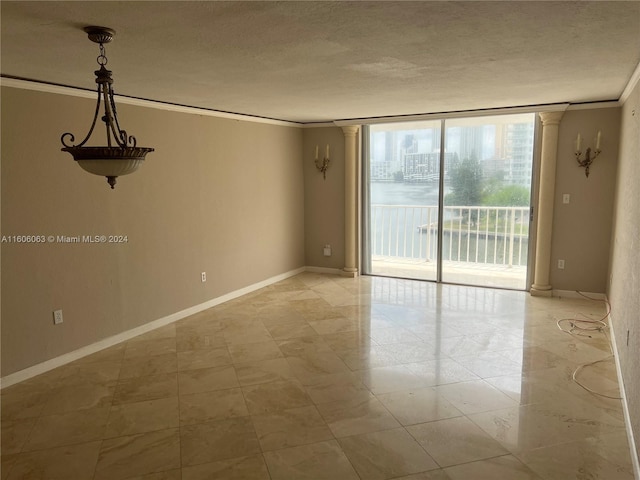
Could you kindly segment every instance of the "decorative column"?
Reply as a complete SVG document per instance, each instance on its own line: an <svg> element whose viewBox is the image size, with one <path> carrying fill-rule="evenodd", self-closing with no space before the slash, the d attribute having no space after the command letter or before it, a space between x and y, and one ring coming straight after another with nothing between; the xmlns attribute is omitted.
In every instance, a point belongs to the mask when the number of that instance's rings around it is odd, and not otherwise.
<svg viewBox="0 0 640 480"><path fill-rule="evenodd" d="M358 275L357 260L358 244L357 246L357 215L358 195L357 156L358 126L342 126L345 139L345 155L344 159L345 163L345 266L342 273L346 276L355 277Z"/></svg>
<svg viewBox="0 0 640 480"><path fill-rule="evenodd" d="M564 112L548 112L540 113L542 124L542 139L539 193L537 211L538 218L537 225L534 282L529 293L534 296L552 296L552 288L549 281L550 274L552 227L555 190L556 165L559 124Z"/></svg>

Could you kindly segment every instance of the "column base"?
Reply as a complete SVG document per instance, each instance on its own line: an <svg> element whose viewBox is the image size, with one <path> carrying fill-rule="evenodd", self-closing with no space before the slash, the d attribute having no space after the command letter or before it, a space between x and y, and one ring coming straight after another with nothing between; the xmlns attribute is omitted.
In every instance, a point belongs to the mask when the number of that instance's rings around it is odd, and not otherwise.
<svg viewBox="0 0 640 480"><path fill-rule="evenodd" d="M553 291L551 286L549 285L535 285L535 284L531 286L530 292L531 296L546 297L552 297L553 295Z"/></svg>
<svg viewBox="0 0 640 480"><path fill-rule="evenodd" d="M351 268L345 267L341 272L341 276L346 277L352 278L356 278L358 275L358 269L356 268Z"/></svg>

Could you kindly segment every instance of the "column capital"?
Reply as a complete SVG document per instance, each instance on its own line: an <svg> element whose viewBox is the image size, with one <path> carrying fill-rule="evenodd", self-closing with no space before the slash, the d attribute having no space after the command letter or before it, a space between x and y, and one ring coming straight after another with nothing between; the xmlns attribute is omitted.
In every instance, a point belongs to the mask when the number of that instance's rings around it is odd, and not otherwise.
<svg viewBox="0 0 640 480"><path fill-rule="evenodd" d="M560 123L560 121L564 114L564 111L555 111L551 112L541 112L539 113L543 126L552 125L556 125Z"/></svg>
<svg viewBox="0 0 640 480"><path fill-rule="evenodd" d="M343 133L345 137L358 135L357 134L358 132L360 127L356 125L357 126L341 126Z"/></svg>

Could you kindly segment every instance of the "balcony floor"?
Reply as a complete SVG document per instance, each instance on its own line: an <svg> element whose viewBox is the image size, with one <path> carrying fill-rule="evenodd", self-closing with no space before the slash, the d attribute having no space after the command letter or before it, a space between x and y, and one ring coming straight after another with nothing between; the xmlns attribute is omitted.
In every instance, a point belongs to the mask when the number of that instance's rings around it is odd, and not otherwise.
<svg viewBox="0 0 640 480"><path fill-rule="evenodd" d="M444 261L443 266L443 280L448 283L482 286L520 290L526 290L526 284L527 268L523 266L515 266L511 267L500 265L477 264L468 262L460 262ZM419 260L396 257L373 256L372 261L372 274L376 275L436 281L436 261L427 262Z"/></svg>

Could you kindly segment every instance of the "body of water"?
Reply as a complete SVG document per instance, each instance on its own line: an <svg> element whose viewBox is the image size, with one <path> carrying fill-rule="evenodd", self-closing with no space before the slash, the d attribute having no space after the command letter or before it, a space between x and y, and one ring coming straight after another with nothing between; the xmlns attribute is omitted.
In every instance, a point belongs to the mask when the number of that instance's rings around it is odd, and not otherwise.
<svg viewBox="0 0 640 480"><path fill-rule="evenodd" d="M436 182L424 184L385 183L372 183L370 187L371 195L371 251L373 256L398 257L417 260L434 261L437 257L438 185ZM463 232L459 231L457 222L460 212L452 209L446 209L444 221L451 224L443 231L443 260L492 264L526 265L528 256L528 238L517 237L514 241L501 230L496 236L493 231L476 233L475 227L468 233L466 224L462 223ZM397 208L390 207L376 208L375 205L398 206Z"/></svg>

